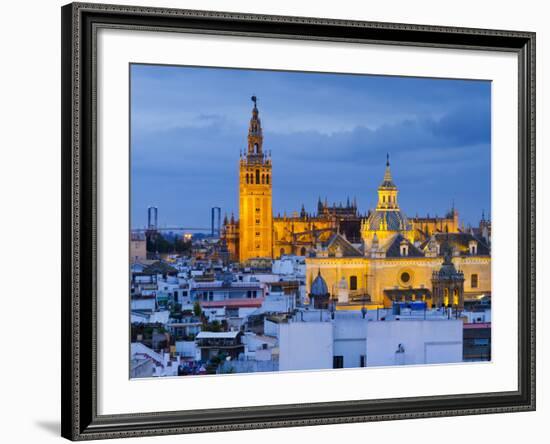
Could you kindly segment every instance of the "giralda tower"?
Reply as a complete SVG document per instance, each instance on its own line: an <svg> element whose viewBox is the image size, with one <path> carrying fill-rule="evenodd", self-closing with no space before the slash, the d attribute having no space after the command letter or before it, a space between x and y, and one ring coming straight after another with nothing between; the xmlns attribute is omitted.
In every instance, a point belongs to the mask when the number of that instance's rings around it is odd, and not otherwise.
<svg viewBox="0 0 550 444"><path fill-rule="evenodd" d="M250 258L262 257L271 258L272 254L272 167L271 158L263 150L263 137L261 123L257 106L257 97L251 96L254 104L248 132L248 144L246 152L241 155L239 166L239 261L243 262Z"/></svg>

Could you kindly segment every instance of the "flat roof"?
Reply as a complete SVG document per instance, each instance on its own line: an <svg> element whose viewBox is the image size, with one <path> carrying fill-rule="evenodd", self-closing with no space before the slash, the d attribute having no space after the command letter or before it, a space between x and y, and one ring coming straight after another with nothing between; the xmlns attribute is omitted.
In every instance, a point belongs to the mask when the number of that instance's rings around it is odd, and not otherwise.
<svg viewBox="0 0 550 444"><path fill-rule="evenodd" d="M467 329L480 329L491 328L491 324L490 322L488 323L464 323L464 328Z"/></svg>
<svg viewBox="0 0 550 444"><path fill-rule="evenodd" d="M239 333L239 331L217 332L201 331L201 332L197 334L195 338L198 339L232 339L236 338Z"/></svg>
<svg viewBox="0 0 550 444"><path fill-rule="evenodd" d="M236 308L243 307L241 308L260 307L262 304L264 299L262 298L245 299L239 298L241 299L231 299L220 301L212 301L200 302L201 307L206 308L224 308L222 307L231 308Z"/></svg>

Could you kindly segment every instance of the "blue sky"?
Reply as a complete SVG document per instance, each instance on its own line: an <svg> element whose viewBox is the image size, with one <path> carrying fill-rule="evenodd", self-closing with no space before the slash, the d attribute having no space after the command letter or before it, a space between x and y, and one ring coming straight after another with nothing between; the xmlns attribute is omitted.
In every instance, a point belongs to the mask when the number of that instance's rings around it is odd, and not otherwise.
<svg viewBox="0 0 550 444"><path fill-rule="evenodd" d="M159 224L169 226L209 227L211 206L220 206L223 213L238 215L238 153L246 148L248 124L252 108L251 95L256 94L264 133L264 149L271 150L273 162L273 213L299 211L303 202L307 211L314 211L319 196L337 203L356 196L361 213L376 206L376 190L383 178L386 156L389 152L394 180L399 188L399 206L408 215L443 215L454 202L464 223L477 224L482 212L490 209L491 84L486 81L456 80L357 75L141 65L131 65L131 214L133 227L145 227L147 207L152 204L159 208Z"/></svg>

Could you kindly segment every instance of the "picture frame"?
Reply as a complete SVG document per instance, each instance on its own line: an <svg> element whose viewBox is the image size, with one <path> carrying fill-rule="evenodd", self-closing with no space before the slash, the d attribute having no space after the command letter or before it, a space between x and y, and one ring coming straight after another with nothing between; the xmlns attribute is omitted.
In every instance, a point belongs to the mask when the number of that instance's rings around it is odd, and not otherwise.
<svg viewBox="0 0 550 444"><path fill-rule="evenodd" d="M62 97L62 377L62 436L71 440L98 439L280 427L527 411L535 410L535 33L526 32L297 17L276 16L95 4L73 3L62 7ZM515 53L518 64L518 250L518 273L517 390L513 391L320 402L187 410L175 410L106 415L98 414L99 391L97 361L97 325L101 320L97 305L98 278L97 271L98 252L97 231L99 214L97 188L101 175L97 158L97 32L99 28L149 32L194 33L223 36L233 36L363 44Z"/></svg>

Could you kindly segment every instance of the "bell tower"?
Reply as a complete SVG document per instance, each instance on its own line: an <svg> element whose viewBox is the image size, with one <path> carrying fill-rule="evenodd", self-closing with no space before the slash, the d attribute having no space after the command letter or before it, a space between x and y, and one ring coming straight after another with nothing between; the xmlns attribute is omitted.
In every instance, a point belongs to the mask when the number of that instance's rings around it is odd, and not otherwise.
<svg viewBox="0 0 550 444"><path fill-rule="evenodd" d="M399 207L397 201L397 197L398 191L397 187L394 182L391 174L389 158L389 154L387 154L386 168L384 178L382 183L378 189L378 199L377 210L395 211L399 211Z"/></svg>
<svg viewBox="0 0 550 444"><path fill-rule="evenodd" d="M263 257L272 258L272 239L273 227L272 204L272 169L271 158L263 151L263 137L256 96L252 96L253 106L248 133L248 143L246 152L241 155L239 166L239 261L243 262L250 258Z"/></svg>

